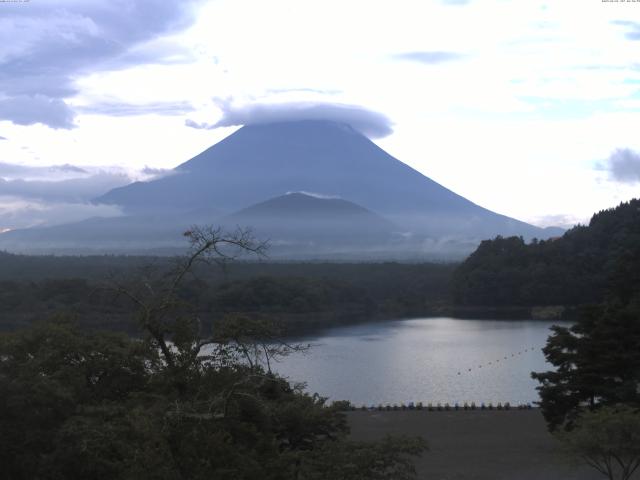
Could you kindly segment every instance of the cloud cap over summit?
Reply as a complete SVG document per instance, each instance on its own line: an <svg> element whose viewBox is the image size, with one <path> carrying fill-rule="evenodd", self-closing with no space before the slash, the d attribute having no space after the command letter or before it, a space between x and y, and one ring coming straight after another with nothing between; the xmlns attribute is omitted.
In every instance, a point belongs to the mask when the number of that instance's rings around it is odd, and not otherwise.
<svg viewBox="0 0 640 480"><path fill-rule="evenodd" d="M392 127L393 123L386 115L357 105L308 101L302 101L282 103L252 103L244 105L238 105L229 100L221 100L216 103L222 112L222 117L213 124L199 123L189 119L184 123L192 128L205 129L212 129L222 127L260 125L274 123L308 120L324 120L347 124L369 138L380 138L390 135L393 131Z"/></svg>

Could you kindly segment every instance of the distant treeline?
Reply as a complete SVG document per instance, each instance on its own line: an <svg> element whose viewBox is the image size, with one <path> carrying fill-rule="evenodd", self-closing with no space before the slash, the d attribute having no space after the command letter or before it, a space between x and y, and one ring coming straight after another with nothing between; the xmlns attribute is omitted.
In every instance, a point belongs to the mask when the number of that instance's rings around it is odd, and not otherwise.
<svg viewBox="0 0 640 480"><path fill-rule="evenodd" d="M235 262L224 268L209 266L194 269L193 276L183 283L179 295L207 323L228 313L239 312L279 319L290 333L304 333L318 328L375 319L439 315L482 318L528 318L532 307L557 306L570 307L603 302L611 290L624 300L640 290L640 199L594 214L588 226L577 226L560 238L526 244L522 238L514 237L483 241L475 252L461 264L339 263ZM0 252L0 329L10 330L59 313L73 314L83 325L97 328L136 331L130 300L109 290L107 285L171 269L176 260L170 257L96 256L20 256Z"/></svg>
<svg viewBox="0 0 640 480"><path fill-rule="evenodd" d="M319 263L277 263L239 262L223 268L212 266L199 268L182 286L179 295L207 324L227 313L239 312L268 317L281 321L291 333L302 333L323 327L381 318L424 315L437 313L450 304L450 280L455 266L450 264L411 264L389 263L365 264ZM133 309L129 298L110 289L114 282L126 285L127 278L138 278L151 270L156 272L170 269L174 260L170 258L102 256L92 257L37 257L0 254L0 329L11 330L60 313L71 314L83 325L96 329L135 331L137 327L130 313Z"/></svg>
<svg viewBox="0 0 640 480"><path fill-rule="evenodd" d="M98 255L92 256L16 255L0 251L0 281L6 280L15 281L35 281L45 279L59 279L78 278L101 281L110 276L121 276L135 271L145 266L152 265L170 265L169 257Z"/></svg>
<svg viewBox="0 0 640 480"><path fill-rule="evenodd" d="M484 241L472 255L457 268L453 277L453 299L457 305L492 306L496 307L560 305L571 306L601 303L612 289L619 295L628 298L640 289L640 200L632 200L612 209L601 211L593 216L588 226L577 226L567 232L560 238L526 243L519 237L501 238Z"/></svg>

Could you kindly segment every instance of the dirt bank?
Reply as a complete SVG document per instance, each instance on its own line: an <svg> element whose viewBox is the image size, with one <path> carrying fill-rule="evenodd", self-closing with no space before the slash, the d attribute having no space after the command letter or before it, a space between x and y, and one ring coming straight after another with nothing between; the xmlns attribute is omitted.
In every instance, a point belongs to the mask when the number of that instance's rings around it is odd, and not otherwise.
<svg viewBox="0 0 640 480"><path fill-rule="evenodd" d="M589 467L570 464L558 451L558 444L548 432L540 411L533 410L488 411L398 411L370 412L356 411L347 413L352 430L352 438L360 440L372 440L388 434L421 435L429 442L430 450L416 462L420 479L439 480L603 480L603 476ZM640 479L637 471L633 479Z"/></svg>

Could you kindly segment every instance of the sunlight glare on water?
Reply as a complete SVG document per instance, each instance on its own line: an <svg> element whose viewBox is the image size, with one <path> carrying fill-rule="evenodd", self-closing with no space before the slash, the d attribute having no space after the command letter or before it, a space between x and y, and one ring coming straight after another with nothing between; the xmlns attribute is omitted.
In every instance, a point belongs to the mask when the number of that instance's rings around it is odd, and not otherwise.
<svg viewBox="0 0 640 480"><path fill-rule="evenodd" d="M494 402L526 403L537 401L536 382L530 378L530 372L550 370L540 349L545 345L552 323L542 321L466 320L446 318L424 318L417 319L381 322L332 329L300 340L315 345L307 354L294 354L273 365L274 369L292 381L306 381L310 392L316 392L333 400L349 400L353 403L371 405L416 402L433 403Z"/></svg>

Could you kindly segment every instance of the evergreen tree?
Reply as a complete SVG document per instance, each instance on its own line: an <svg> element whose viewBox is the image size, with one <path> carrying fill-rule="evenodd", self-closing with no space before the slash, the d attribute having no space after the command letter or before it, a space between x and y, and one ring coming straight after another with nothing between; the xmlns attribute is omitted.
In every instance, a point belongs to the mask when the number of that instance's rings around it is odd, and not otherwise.
<svg viewBox="0 0 640 480"><path fill-rule="evenodd" d="M593 409L599 406L621 403L640 406L640 347L640 311L633 306L608 305L589 309L572 327L555 326L544 350L547 361L555 367L554 371L532 373L532 377L540 382L539 391L541 409L551 429L561 426L571 428L576 418L586 409Z"/></svg>

